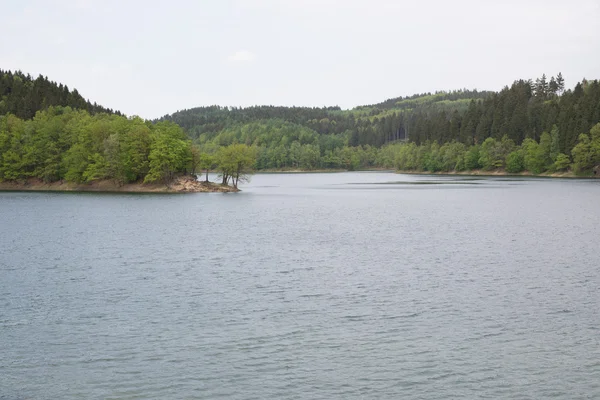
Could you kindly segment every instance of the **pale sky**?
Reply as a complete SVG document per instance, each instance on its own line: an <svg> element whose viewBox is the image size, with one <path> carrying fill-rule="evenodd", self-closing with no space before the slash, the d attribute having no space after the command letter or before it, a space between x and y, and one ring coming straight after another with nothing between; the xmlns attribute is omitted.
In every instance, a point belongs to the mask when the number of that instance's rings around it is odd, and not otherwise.
<svg viewBox="0 0 600 400"><path fill-rule="evenodd" d="M339 106L346 108L380 102L389 98L431 91L461 89L497 90L519 78L527 79L562 72L568 87L583 78L600 79L600 0L514 0L500 1L466 0L445 1L441 0L161 0L4 0L0 11L0 68L40 74L79 90L84 97L128 114L151 119L186 108L207 105L247 106L261 104L311 106Z"/></svg>

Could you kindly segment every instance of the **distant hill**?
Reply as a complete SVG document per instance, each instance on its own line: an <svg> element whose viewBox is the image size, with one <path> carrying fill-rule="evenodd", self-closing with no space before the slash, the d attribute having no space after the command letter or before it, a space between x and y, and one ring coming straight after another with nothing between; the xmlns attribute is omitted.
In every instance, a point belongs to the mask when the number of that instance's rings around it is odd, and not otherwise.
<svg viewBox="0 0 600 400"><path fill-rule="evenodd" d="M568 154L576 143L580 133L588 132L600 119L600 82L582 79L573 89L565 90L561 73L547 79L545 75L535 80L518 80L498 92L470 90L428 93L389 99L377 104L360 106L350 110L343 110L338 107L312 108L306 107L257 106L244 108L215 106L194 108L176 112L159 119L172 121L183 127L191 138L202 146L221 146L239 142L272 148L280 146L288 150L292 143L319 145L323 154L323 143L336 143L336 147L370 146L379 148L387 144L406 140L418 144L435 141L440 144L456 141L467 145L480 144L487 138L500 139L505 136L519 146L527 137L539 141L542 132L549 132L555 124L560 132L560 151ZM285 132L275 137L276 132Z"/></svg>
<svg viewBox="0 0 600 400"><path fill-rule="evenodd" d="M91 114L104 113L121 115L120 111L114 111L91 102L80 95L76 89L71 90L65 85L56 83L41 75L34 79L31 75L17 71L13 72L0 70L0 115L11 113L22 119L31 119L37 111L44 110L51 106L68 106L72 108L86 110Z"/></svg>
<svg viewBox="0 0 600 400"><path fill-rule="evenodd" d="M433 107L443 109L466 109L471 99L484 99L496 93L492 91L482 91L462 89L448 92L442 91L433 93L427 93L417 94L410 96L393 98L377 104L357 107L357 109L404 110Z"/></svg>
<svg viewBox="0 0 600 400"><path fill-rule="evenodd" d="M159 120L169 120L175 122L184 128L192 138L202 141L212 140L221 132L234 126L270 120L281 120L307 128L319 135L343 135L349 138L349 146L368 145L379 147L388 142L406 139L406 134L408 117L416 112L436 110L465 111L472 100L481 100L490 97L494 92L484 92L461 90L450 92L426 93L403 98L390 99L378 104L357 107L351 110L343 110L339 107L303 107L257 106L243 108L214 106L192 108L164 116Z"/></svg>

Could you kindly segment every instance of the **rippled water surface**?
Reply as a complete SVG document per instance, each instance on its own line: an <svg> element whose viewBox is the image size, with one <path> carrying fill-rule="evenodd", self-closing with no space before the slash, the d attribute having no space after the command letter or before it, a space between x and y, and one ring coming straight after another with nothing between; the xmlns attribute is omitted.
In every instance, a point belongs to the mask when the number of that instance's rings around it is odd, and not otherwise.
<svg viewBox="0 0 600 400"><path fill-rule="evenodd" d="M336 174L258 175L237 194L142 195L110 194L0 193L0 399L447 399L468 398L539 399L600 399L600 181L588 180L424 177L377 173L340 173Z"/></svg>

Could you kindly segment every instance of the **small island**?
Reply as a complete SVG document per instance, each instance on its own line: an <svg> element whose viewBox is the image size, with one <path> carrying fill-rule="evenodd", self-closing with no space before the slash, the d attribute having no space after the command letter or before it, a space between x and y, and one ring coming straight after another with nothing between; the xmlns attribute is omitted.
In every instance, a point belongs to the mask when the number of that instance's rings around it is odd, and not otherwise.
<svg viewBox="0 0 600 400"><path fill-rule="evenodd" d="M70 107L54 106L38 112L32 120L23 120L12 114L0 118L0 191L63 191L161 193L238 192L238 183L246 180L254 165L256 157L254 148L237 143L221 147L210 154L202 152L192 142L178 125L168 121L153 123L137 117L129 118L120 115L103 113L93 115L84 110L75 110ZM221 183L208 182L208 170L218 172ZM199 182L197 171L205 171L206 179Z"/></svg>

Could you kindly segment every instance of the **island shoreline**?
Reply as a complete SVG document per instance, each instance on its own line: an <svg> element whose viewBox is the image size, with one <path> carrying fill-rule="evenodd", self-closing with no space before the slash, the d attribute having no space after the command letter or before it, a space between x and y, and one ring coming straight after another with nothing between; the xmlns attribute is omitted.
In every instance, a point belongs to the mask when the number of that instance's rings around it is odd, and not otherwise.
<svg viewBox="0 0 600 400"><path fill-rule="evenodd" d="M136 183L129 183L120 185L112 180L101 180L83 184L62 181L47 183L40 180L32 178L24 181L4 181L0 182L0 191L5 192L82 192L105 193L152 193L161 194L204 193L230 193L239 192L240 190L234 187L211 182L199 181L190 176L185 176L176 178L168 184L150 183L152 184Z"/></svg>

